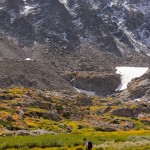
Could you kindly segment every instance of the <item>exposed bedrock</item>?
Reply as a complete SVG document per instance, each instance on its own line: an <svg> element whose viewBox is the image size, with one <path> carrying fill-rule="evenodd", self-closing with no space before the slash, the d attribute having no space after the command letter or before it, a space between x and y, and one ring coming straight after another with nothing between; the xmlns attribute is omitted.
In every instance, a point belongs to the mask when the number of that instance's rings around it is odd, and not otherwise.
<svg viewBox="0 0 150 150"><path fill-rule="evenodd" d="M92 72L81 71L83 72L77 72L70 75L70 81L73 86L80 89L89 91L93 91L97 93L98 94L103 95L107 95L113 93L115 90L119 85L121 81L120 80L120 76L112 72L108 73L102 72L104 73L99 72L95 72L91 71ZM66 75L66 79L67 77L69 81L69 75ZM71 78L72 75L72 80Z"/></svg>

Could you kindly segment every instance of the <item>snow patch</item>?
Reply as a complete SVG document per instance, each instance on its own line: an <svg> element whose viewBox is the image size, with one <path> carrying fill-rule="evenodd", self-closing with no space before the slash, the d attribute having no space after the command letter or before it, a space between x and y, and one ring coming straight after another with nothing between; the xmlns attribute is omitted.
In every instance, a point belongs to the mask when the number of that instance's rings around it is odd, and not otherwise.
<svg viewBox="0 0 150 150"><path fill-rule="evenodd" d="M140 99L135 99L132 101L136 102L140 102L142 100Z"/></svg>
<svg viewBox="0 0 150 150"><path fill-rule="evenodd" d="M27 58L24 60L28 61L31 61L31 58Z"/></svg>
<svg viewBox="0 0 150 150"><path fill-rule="evenodd" d="M110 2L109 7L111 7L115 4L113 2Z"/></svg>
<svg viewBox="0 0 150 150"><path fill-rule="evenodd" d="M124 19L122 18L118 18L118 24L121 25L124 21Z"/></svg>
<svg viewBox="0 0 150 150"><path fill-rule="evenodd" d="M97 92L84 90L74 87L75 88L77 92L82 93L84 93L90 96L95 96L97 94L95 93Z"/></svg>
<svg viewBox="0 0 150 150"><path fill-rule="evenodd" d="M26 4L27 4L26 0L23 0L25 5Z"/></svg>
<svg viewBox="0 0 150 150"><path fill-rule="evenodd" d="M74 19L73 23L78 29L82 29L83 27L83 25L81 21L81 18L79 18L75 20Z"/></svg>
<svg viewBox="0 0 150 150"><path fill-rule="evenodd" d="M22 15L26 15L32 11L36 6L37 5L29 5L26 0L22 0L24 1L24 4L23 9L21 13Z"/></svg>
<svg viewBox="0 0 150 150"><path fill-rule="evenodd" d="M147 53L147 56L150 56L150 53Z"/></svg>
<svg viewBox="0 0 150 150"><path fill-rule="evenodd" d="M90 7L94 10L98 10L100 6L99 5L98 3L94 3L94 5L92 2L91 6L93 7Z"/></svg>
<svg viewBox="0 0 150 150"><path fill-rule="evenodd" d="M23 12L21 13L26 15L33 9L35 8L32 6L27 5L26 7L25 5Z"/></svg>
<svg viewBox="0 0 150 150"><path fill-rule="evenodd" d="M59 0L61 3L67 5L68 4L68 0Z"/></svg>
<svg viewBox="0 0 150 150"><path fill-rule="evenodd" d="M127 84L130 82L131 82L132 79L142 76L149 68L147 67L116 67L117 70L116 73L121 75L121 83L117 89L116 90L116 91L123 90L127 88Z"/></svg>
<svg viewBox="0 0 150 150"><path fill-rule="evenodd" d="M74 6L75 7L69 8L68 4L68 0L59 0L61 4L62 3L68 11L71 16L76 17L77 15L75 11L75 10L78 6L78 4L76 2Z"/></svg>
<svg viewBox="0 0 150 150"><path fill-rule="evenodd" d="M69 42L67 38L67 35L65 31L62 35L64 41Z"/></svg>

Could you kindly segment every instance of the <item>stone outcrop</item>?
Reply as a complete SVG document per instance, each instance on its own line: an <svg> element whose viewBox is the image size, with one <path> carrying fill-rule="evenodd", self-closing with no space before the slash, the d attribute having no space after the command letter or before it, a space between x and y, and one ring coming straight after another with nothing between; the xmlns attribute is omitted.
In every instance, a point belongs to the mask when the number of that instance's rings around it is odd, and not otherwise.
<svg viewBox="0 0 150 150"><path fill-rule="evenodd" d="M148 70L142 77L134 79L129 83L127 89L130 95L135 98L139 98L143 97L148 98L149 101L150 91L150 70Z"/></svg>
<svg viewBox="0 0 150 150"><path fill-rule="evenodd" d="M134 117L138 115L138 113L137 109L121 108L123 109L116 109L112 111L112 114L116 116L125 117Z"/></svg>
<svg viewBox="0 0 150 150"><path fill-rule="evenodd" d="M142 104L138 104L133 107L129 108L119 108L111 110L111 113L116 116L123 117L127 117L136 118L141 116L141 114L149 114L150 112L150 105L148 104L140 103Z"/></svg>
<svg viewBox="0 0 150 150"><path fill-rule="evenodd" d="M73 74L73 80L72 78L71 83L73 86L83 90L92 91L96 92L98 94L105 95L110 94L115 91L115 90L118 86L120 83L120 76L113 73L109 73L105 72L107 73L93 72L78 72Z"/></svg>

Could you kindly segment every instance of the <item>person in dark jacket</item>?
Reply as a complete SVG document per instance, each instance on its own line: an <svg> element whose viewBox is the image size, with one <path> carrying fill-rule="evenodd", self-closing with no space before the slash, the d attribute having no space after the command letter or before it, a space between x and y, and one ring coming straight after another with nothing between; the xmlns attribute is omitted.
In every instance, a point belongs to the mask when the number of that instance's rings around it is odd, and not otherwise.
<svg viewBox="0 0 150 150"><path fill-rule="evenodd" d="M92 150L93 144L92 146L92 142L87 140L86 138L83 139L84 143L84 144L86 148L86 150Z"/></svg>

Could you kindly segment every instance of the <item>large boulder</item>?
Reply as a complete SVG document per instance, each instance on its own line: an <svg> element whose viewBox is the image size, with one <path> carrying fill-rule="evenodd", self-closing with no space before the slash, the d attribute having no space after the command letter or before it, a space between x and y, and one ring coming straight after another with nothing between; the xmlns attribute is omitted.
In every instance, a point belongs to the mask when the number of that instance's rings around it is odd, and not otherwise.
<svg viewBox="0 0 150 150"><path fill-rule="evenodd" d="M138 104L127 108L128 107L114 109L110 111L112 115L122 117L133 117L131 118L135 117L139 117L142 113L142 115L147 114L149 115L150 111L150 105L146 103L140 103L142 104Z"/></svg>
<svg viewBox="0 0 150 150"><path fill-rule="evenodd" d="M110 73L102 72L104 73L96 72L88 72L84 71L86 72L81 71L83 72L78 72L74 74L74 78L71 80L71 84L75 87L79 88L80 89L91 91L93 91L97 93L98 94L105 95L113 93L120 83L120 76L115 74L116 73Z"/></svg>
<svg viewBox="0 0 150 150"><path fill-rule="evenodd" d="M114 109L112 112L113 115L121 117L134 117L138 115L138 109L122 108L118 109Z"/></svg>

